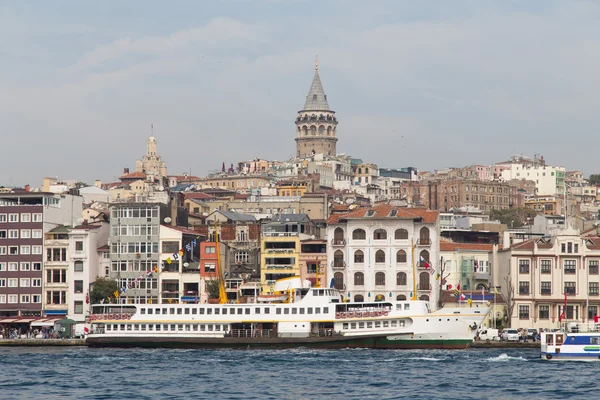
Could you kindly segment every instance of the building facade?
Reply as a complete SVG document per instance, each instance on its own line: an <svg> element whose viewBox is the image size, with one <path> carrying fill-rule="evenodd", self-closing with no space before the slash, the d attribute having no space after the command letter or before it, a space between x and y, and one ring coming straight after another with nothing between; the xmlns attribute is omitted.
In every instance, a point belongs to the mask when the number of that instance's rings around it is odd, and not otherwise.
<svg viewBox="0 0 600 400"><path fill-rule="evenodd" d="M435 271L439 270L439 212L417 208L405 208L382 204L371 208L360 208L343 215L331 215L327 229L328 247L328 275L331 280L330 284L343 291L347 297L354 301L367 301L391 299L403 300L410 299L415 293L417 298L430 301L432 307L437 308L439 285Z"/></svg>
<svg viewBox="0 0 600 400"><path fill-rule="evenodd" d="M43 306L43 311L45 316L59 315L64 316L68 314L69 295L69 282L67 278L69 267L69 233L71 228L67 226L58 226L45 234L44 248L46 253L43 268L43 274L45 278L43 284L44 293L43 296L44 301Z"/></svg>
<svg viewBox="0 0 600 400"><path fill-rule="evenodd" d="M303 109L299 111L295 122L296 126L296 157L305 157L318 154L336 155L337 131L337 126L338 122L335 116L335 112L330 109L326 95L323 89L318 70L318 62L315 66L315 72L311 86Z"/></svg>

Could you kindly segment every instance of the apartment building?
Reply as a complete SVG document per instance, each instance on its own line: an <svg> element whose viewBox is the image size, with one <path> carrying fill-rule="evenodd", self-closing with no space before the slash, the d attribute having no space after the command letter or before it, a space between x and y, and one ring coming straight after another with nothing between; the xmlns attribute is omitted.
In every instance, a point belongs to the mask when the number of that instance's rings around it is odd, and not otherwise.
<svg viewBox="0 0 600 400"><path fill-rule="evenodd" d="M43 274L45 278L43 284L43 310L44 316L51 316L56 315L65 316L68 312L68 301L69 283L67 279L67 275L69 267L69 261L68 257L69 249L69 233L72 227L66 226L59 226L45 233L44 249L46 254L43 266Z"/></svg>
<svg viewBox="0 0 600 400"><path fill-rule="evenodd" d="M555 230L551 235L522 242L499 252L498 265L502 272L501 286L503 294L514 303L510 323L513 328L557 328L559 317L564 310L567 322L588 323L600 310L600 276L599 272L600 256L600 238L595 229L586 234L581 234L578 230L568 227L562 230ZM565 292L567 300L566 310L564 307Z"/></svg>
<svg viewBox="0 0 600 400"><path fill-rule="evenodd" d="M42 316L46 294L42 282L47 278L44 274L45 251L44 250L45 234L58 226L71 225L82 215L82 197L65 194L57 194L42 192L32 192L22 189L15 189L0 194L0 316ZM62 301L60 290L58 290L58 300Z"/></svg>
<svg viewBox="0 0 600 400"><path fill-rule="evenodd" d="M515 188L506 183L502 182L456 179L450 180L431 180L421 183L421 200L423 205L428 208L433 210L448 211L455 208L468 207L476 208L483 211L490 211L494 209L505 209L522 206L524 199L521 193Z"/></svg>
<svg viewBox="0 0 600 400"><path fill-rule="evenodd" d="M499 282L494 282L493 269L497 255L498 246L493 244L479 243L458 243L442 240L440 243L440 259L443 266L444 272L442 285L444 289L449 290L457 288L460 283L461 290L479 292L482 290L488 291Z"/></svg>
<svg viewBox="0 0 600 400"><path fill-rule="evenodd" d="M416 297L422 300L429 300L432 307L437 307L439 284L434 271L439 270L439 213L421 208L406 208L393 206L389 204L383 204L370 208L358 208L346 214L334 214L328 220L327 237L331 244L328 248L328 275L336 288L345 292L346 296L354 301L381 301L387 299L405 300L412 297L416 286Z"/></svg>
<svg viewBox="0 0 600 400"><path fill-rule="evenodd" d="M309 280L314 287L328 287L329 285L327 270L327 241L323 239L309 239L300 241L299 267L300 271L300 277L304 280Z"/></svg>

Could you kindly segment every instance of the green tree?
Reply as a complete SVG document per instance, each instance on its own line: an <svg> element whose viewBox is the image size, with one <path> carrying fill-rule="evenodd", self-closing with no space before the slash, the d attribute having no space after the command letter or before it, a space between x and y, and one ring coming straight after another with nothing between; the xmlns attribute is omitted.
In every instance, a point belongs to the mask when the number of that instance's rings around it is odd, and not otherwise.
<svg viewBox="0 0 600 400"><path fill-rule="evenodd" d="M215 279L211 280L206 280L205 283L205 290L208 295L209 300L210 299L219 299L219 283L218 279Z"/></svg>
<svg viewBox="0 0 600 400"><path fill-rule="evenodd" d="M86 183L82 182L78 182L75 184L75 188L80 188L87 187L90 186Z"/></svg>
<svg viewBox="0 0 600 400"><path fill-rule="evenodd" d="M592 174L588 179L589 184L594 185L599 185L600 183L600 174Z"/></svg>
<svg viewBox="0 0 600 400"><path fill-rule="evenodd" d="M506 224L509 228L512 227L518 228L523 226L527 224L527 218L530 218L529 224L533 224L533 219L537 214L534 210L527 208L512 208L501 210L492 210L490 213L490 219L495 220L499 220L502 224Z"/></svg>
<svg viewBox="0 0 600 400"><path fill-rule="evenodd" d="M118 290L118 285L116 280L112 280L101 277L97 277L95 282L93 284L90 294L90 300L91 304L98 304L103 299L110 297L114 297L114 292Z"/></svg>

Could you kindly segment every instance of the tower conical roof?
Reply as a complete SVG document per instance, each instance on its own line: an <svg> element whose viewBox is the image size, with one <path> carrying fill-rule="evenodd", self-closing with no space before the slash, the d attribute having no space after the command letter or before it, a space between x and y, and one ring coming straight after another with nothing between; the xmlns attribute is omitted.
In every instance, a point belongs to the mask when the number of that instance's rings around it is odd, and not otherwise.
<svg viewBox="0 0 600 400"><path fill-rule="evenodd" d="M306 100L305 105L302 111L331 111L328 104L326 95L323 89L318 70L316 67L314 77L308 94Z"/></svg>

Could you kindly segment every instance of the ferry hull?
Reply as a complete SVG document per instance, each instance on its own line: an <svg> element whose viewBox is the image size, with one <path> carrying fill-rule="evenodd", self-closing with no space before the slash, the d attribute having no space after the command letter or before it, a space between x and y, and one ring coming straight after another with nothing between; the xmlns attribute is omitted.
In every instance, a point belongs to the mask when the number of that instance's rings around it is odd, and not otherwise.
<svg viewBox="0 0 600 400"><path fill-rule="evenodd" d="M467 339L445 340L413 340L409 339L395 340L388 339L387 335L377 336L342 336L326 337L292 338L205 338L183 337L141 337L135 338L103 335L96 337L88 337L85 344L90 347L149 348L239 348L243 349L256 348L270 348L277 349L302 347L307 348L335 349L350 348L391 349L463 349L468 348L472 341Z"/></svg>

